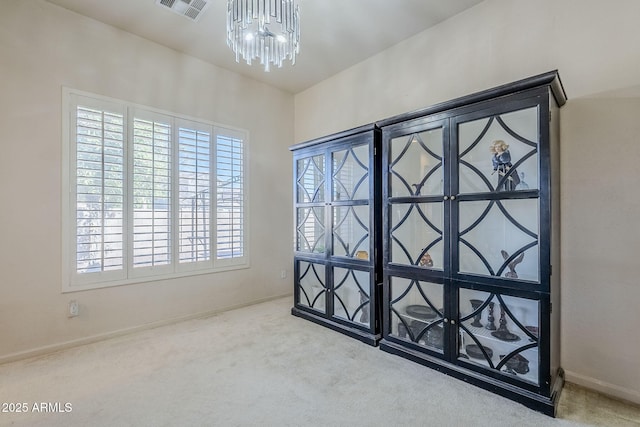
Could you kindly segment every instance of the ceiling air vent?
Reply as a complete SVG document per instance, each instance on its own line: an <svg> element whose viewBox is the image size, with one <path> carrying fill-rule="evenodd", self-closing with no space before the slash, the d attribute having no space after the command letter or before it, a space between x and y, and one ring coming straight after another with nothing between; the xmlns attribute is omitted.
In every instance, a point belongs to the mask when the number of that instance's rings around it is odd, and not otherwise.
<svg viewBox="0 0 640 427"><path fill-rule="evenodd" d="M197 21L208 5L208 0L156 0L156 4L168 8L175 13L194 21Z"/></svg>

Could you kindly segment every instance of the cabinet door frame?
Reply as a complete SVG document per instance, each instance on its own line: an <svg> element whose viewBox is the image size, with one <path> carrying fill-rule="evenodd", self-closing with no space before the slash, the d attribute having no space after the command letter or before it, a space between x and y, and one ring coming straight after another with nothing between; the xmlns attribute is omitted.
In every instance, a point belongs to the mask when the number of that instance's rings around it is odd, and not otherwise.
<svg viewBox="0 0 640 427"><path fill-rule="evenodd" d="M362 329L367 331L376 329L376 324L378 321L375 308L379 302L376 293L376 284L374 272L369 266L347 262L336 261L332 261L327 264L327 272L331 285L329 294L331 298L330 305L330 311L327 312L327 317L333 321L347 326ZM368 325L364 325L358 322L340 317L336 315L335 304L335 268L340 268L350 270L368 272L369 300L369 316Z"/></svg>
<svg viewBox="0 0 640 427"><path fill-rule="evenodd" d="M497 286L486 286L471 282L464 282L451 280L451 296L452 317L458 320L459 325L460 290L463 289L472 290L508 297L520 298L538 302L538 325L539 329L537 346L538 350L538 385L521 379L517 376L473 364L465 361L459 357L459 326L451 328L453 341L456 345L451 345L451 352L449 361L464 368L531 391L548 394L550 390L550 361L548 356L550 349L550 296L546 294L517 289L507 289ZM494 313L496 326L498 324L500 312L496 309ZM530 365L535 361L529 361Z"/></svg>
<svg viewBox="0 0 640 427"><path fill-rule="evenodd" d="M383 254L382 263L385 269L404 269L435 278L446 277L446 272L450 270L450 247L445 243L449 240L450 226L450 208L443 198L449 185L450 173L450 162L447 157L449 133L448 120L436 115L397 125L390 129L383 129L383 159L382 198L383 220L382 224L383 230ZM399 197L392 197L390 193L391 188L390 175L390 167L391 159L390 142L394 137L408 136L420 132L440 128L444 131L442 137L443 147L443 194L422 196L418 195ZM391 225L390 221L391 215L390 209L395 203L400 204L435 203L442 203L443 213L443 220L442 241L444 246L443 251L443 269L436 269L421 268L400 264L391 263Z"/></svg>
<svg viewBox="0 0 640 427"><path fill-rule="evenodd" d="M447 157L449 134L448 118L441 114L436 114L402 123L383 129L382 166L383 175L382 182L382 226L383 254L382 258L383 272L383 325L382 329L383 337L389 341L398 343L410 349L424 353L443 360L449 360L451 351L450 347L450 325L445 314L449 312L450 296L448 289L446 272L450 269L450 247L447 243L450 226L450 217L449 206L444 199L445 192L449 184L449 174L450 162ZM443 325L443 349L442 353L430 349L413 342L408 342L392 335L391 292L390 283L393 277L432 283L442 287L442 292L444 319L436 322ZM391 210L394 205L409 205L413 206L421 203L440 204L442 208L443 222L442 226L443 260L442 269L435 269L391 262L391 249L392 245L391 228ZM391 164L397 159L391 159L391 140L398 137L409 137L414 134L442 128L442 164L443 194L424 195L414 194L407 196L393 197L391 193Z"/></svg>
<svg viewBox="0 0 640 427"><path fill-rule="evenodd" d="M443 277L425 276L419 277L406 270L390 270L384 273L383 300L384 308L382 318L382 331L384 339L391 342L397 343L411 350L426 354L439 359L446 360L451 360L451 342L450 337L452 333L451 326L446 316L451 304L450 293L448 290L448 280ZM435 319L434 326L442 325L443 329L443 347L442 352L440 352L414 342L403 339L392 334L392 325L393 317L390 306L392 297L390 284L393 278L400 279L412 280L429 283L441 287L443 303L443 319Z"/></svg>
<svg viewBox="0 0 640 427"><path fill-rule="evenodd" d="M309 312L322 317L328 317L328 311L327 313L328 306L327 302L329 294L329 286L327 270L327 264L314 257L304 256L296 256L294 259L294 303L295 307L301 310ZM324 307L324 311L317 309L310 305L306 305L299 303L301 296L301 286L299 282L302 274L300 266L301 262L320 265L325 269L324 274L322 278L324 285L325 302ZM309 299L308 294L305 298Z"/></svg>
<svg viewBox="0 0 640 427"><path fill-rule="evenodd" d="M293 160L293 173L294 177L293 184L294 204L293 202L294 234L294 253L296 256L311 257L318 259L326 259L326 236L327 232L326 199L327 174L326 163L326 151L324 148L316 147L312 149L308 149L303 152L294 153ZM325 243L324 251L321 253L298 251L298 210L304 208L315 208L322 209L324 213L324 220L325 224L323 224L325 229L323 239ZM322 186L325 196L321 201L301 202L298 199L298 173L298 161L301 160L314 157L319 155L323 155L324 179Z"/></svg>

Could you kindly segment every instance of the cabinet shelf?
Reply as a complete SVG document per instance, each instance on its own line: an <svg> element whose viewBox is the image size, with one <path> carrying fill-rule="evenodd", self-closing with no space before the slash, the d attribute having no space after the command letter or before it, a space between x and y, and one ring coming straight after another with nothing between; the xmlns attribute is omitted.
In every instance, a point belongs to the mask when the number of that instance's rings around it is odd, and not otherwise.
<svg viewBox="0 0 640 427"><path fill-rule="evenodd" d="M528 336L524 334L518 333L511 330L508 331L518 336L519 340L503 340L499 338L492 335L490 330L485 329L487 328L480 327L466 326L465 324L465 328L469 330L473 335L479 338L483 338L479 341L486 342L494 342L501 346L509 347L515 349L532 344L536 344L538 340L533 340Z"/></svg>

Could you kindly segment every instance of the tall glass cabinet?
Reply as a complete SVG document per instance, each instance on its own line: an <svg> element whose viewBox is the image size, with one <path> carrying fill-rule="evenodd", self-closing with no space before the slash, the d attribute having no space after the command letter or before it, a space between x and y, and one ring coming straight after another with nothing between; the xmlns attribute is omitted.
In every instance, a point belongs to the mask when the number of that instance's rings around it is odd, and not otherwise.
<svg viewBox="0 0 640 427"><path fill-rule="evenodd" d="M292 314L334 329L372 345L376 345L380 338L381 252L380 219L380 186L379 157L380 131L374 124L291 146L294 159L294 217L295 221L294 274L294 304Z"/></svg>
<svg viewBox="0 0 640 427"><path fill-rule="evenodd" d="M518 401L553 416L564 377L559 362L558 300L559 286L559 146L558 109L567 101L557 73L551 72L419 111L391 118L378 123L382 130L383 306L382 349L432 367Z"/></svg>
<svg viewBox="0 0 640 427"><path fill-rule="evenodd" d="M559 187L559 109L567 99L556 70L457 99L291 147L294 159L294 306L291 313L352 336L389 352L425 365L514 400L549 415L554 415L565 377L560 365L559 316L560 270Z"/></svg>

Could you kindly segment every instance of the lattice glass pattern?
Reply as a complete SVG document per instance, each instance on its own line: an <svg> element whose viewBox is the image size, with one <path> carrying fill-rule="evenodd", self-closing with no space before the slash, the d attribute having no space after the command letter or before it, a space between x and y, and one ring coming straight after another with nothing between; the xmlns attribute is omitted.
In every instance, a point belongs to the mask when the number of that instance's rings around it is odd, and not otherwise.
<svg viewBox="0 0 640 427"><path fill-rule="evenodd" d="M391 197L422 195L443 195L443 165L442 161L443 147L443 133L442 128L436 128L431 130L391 139L390 188Z"/></svg>
<svg viewBox="0 0 640 427"><path fill-rule="evenodd" d="M307 208L297 208L297 229L296 250L306 252L324 253L325 249L324 245L325 229L324 207L311 207Z"/></svg>
<svg viewBox="0 0 640 427"><path fill-rule="evenodd" d="M333 200L337 201L344 200L369 200L369 194L368 145L361 145L345 150L337 151L332 154L333 180L332 187Z"/></svg>
<svg viewBox="0 0 640 427"><path fill-rule="evenodd" d="M433 203L398 203L390 205L391 215L391 249L390 258L392 263L420 266L426 268L442 269L444 261L443 229L444 219L442 201Z"/></svg>
<svg viewBox="0 0 640 427"><path fill-rule="evenodd" d="M444 336L443 319L444 315L443 304L443 286L439 284L396 277L390 277L390 305L391 335L413 342L430 349L442 353L444 348Z"/></svg>
<svg viewBox="0 0 640 427"><path fill-rule="evenodd" d="M325 172L324 155L318 155L297 160L297 176L296 180L297 188L297 202L302 203L321 202L325 200L324 190L325 176Z"/></svg>
<svg viewBox="0 0 640 427"><path fill-rule="evenodd" d="M298 301L298 305L309 307L325 313L326 311L326 303L325 299L326 295L325 266L321 264L312 263L303 261L298 261L299 265L299 276L297 285L299 290Z"/></svg>
<svg viewBox="0 0 640 427"><path fill-rule="evenodd" d="M459 295L459 328L460 334L458 358L489 369L493 369L529 382L538 385L539 353L539 301L461 288Z"/></svg>
<svg viewBox="0 0 640 427"><path fill-rule="evenodd" d="M357 205L355 206L333 206L333 254L339 256L346 256L353 257L358 251L369 251L369 205Z"/></svg>
<svg viewBox="0 0 640 427"><path fill-rule="evenodd" d="M539 282L539 247L538 243L539 223L538 199L514 199L512 200L486 201L468 201L459 203L459 239L458 243L460 264L459 272L494 276Z"/></svg>
<svg viewBox="0 0 640 427"><path fill-rule="evenodd" d="M458 124L459 180L459 194L535 189L539 189L538 168L538 146L539 142L538 129L538 107L526 109ZM497 147L497 153L493 147Z"/></svg>
<svg viewBox="0 0 640 427"><path fill-rule="evenodd" d="M370 283L370 272L357 270L335 267L334 270L334 298L334 316L357 323L368 326L370 322L370 297L369 293Z"/></svg>

